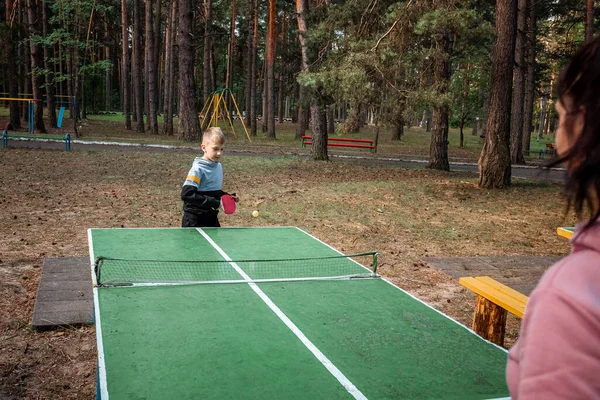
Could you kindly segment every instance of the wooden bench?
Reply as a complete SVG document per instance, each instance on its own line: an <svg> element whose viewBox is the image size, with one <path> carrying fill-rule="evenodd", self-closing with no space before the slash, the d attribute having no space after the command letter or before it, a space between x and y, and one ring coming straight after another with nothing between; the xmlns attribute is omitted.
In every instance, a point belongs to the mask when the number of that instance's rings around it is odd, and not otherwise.
<svg viewBox="0 0 600 400"><path fill-rule="evenodd" d="M1 146L3 149L7 147L9 139L21 140L44 141L64 141L65 145L65 151L70 151L71 143L70 133L67 133L63 136L54 135L38 134L31 134L9 133L5 130L2 133L2 137Z"/></svg>
<svg viewBox="0 0 600 400"><path fill-rule="evenodd" d="M477 294L475 309L472 325L472 329L478 334L484 338L503 347L506 325L507 312L510 312L520 318L524 315L528 297L509 287L487 276L481 276L479 277L463 277L459 279L459 283Z"/></svg>
<svg viewBox="0 0 600 400"><path fill-rule="evenodd" d="M340 147L363 148L368 149L372 152L375 151L374 140L364 139L341 138L333 137L328 137L328 147ZM312 136L302 136L302 147L304 148L308 145L312 145Z"/></svg>

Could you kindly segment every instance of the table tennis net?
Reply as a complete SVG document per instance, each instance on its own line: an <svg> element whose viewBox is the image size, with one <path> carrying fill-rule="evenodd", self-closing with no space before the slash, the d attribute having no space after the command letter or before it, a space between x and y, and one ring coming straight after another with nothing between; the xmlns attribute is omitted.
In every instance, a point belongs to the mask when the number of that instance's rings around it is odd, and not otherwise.
<svg viewBox="0 0 600 400"><path fill-rule="evenodd" d="M236 283L282 281L348 279L377 277L377 252L323 257L299 258L290 259L213 261L199 260L141 260L110 258L101 256L96 258L94 268L97 286L138 286L215 283Z"/></svg>

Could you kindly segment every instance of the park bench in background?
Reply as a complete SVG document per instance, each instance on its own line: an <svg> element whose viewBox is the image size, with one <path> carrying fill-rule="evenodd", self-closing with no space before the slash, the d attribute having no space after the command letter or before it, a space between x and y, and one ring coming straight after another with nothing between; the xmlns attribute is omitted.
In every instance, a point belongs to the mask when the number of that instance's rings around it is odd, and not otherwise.
<svg viewBox="0 0 600 400"><path fill-rule="evenodd" d="M528 299L528 297L507 286L506 286L487 276L482 276L478 277L463 277L459 279L459 283L477 294L475 309L472 325L472 329L478 334L484 338L503 347L506 325L507 312L511 312L519 318L523 317Z"/></svg>
<svg viewBox="0 0 600 400"><path fill-rule="evenodd" d="M328 137L328 147L342 147L359 148L363 148L368 149L373 152L375 149L374 141L369 139L358 139L346 138ZM312 136L302 136L302 148L312 144Z"/></svg>
<svg viewBox="0 0 600 400"><path fill-rule="evenodd" d="M64 141L65 145L65 151L70 151L71 140L70 135L71 134L67 133L63 136L57 135L35 134L15 133L8 133L5 129L2 133L2 148L7 148L9 139L21 140L44 141Z"/></svg>

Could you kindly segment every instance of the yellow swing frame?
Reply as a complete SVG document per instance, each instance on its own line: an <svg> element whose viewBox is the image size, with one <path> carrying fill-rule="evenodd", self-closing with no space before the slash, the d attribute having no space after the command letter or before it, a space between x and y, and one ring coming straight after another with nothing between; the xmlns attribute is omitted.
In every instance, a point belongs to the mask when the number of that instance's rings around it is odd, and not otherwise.
<svg viewBox="0 0 600 400"><path fill-rule="evenodd" d="M231 127L234 137L237 137L231 118L230 113L225 101L225 96L228 92L231 98L238 115L243 128L249 141L252 141L245 125L243 116L240 111L234 96L230 89L226 88L217 90L211 94L205 103L199 115L202 119L201 126L202 131L207 127L218 127L219 118L227 118ZM209 118L204 114L212 110L210 118Z"/></svg>

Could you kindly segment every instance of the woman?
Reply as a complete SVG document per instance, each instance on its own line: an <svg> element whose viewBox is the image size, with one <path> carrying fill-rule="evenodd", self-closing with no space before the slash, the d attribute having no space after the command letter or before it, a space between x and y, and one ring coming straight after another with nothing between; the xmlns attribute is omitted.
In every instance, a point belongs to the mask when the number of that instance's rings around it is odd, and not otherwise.
<svg viewBox="0 0 600 400"><path fill-rule="evenodd" d="M519 340L510 350L507 368L507 381L513 400L540 399L600 399L600 223L598 219L600 212L599 200L600 188L600 37L583 46L573 57L562 73L558 84L559 96L556 107L560 120L555 139L558 160L553 165L565 163L567 170L566 192L569 208L573 208L580 221L571 240L571 254L548 269L531 295L522 323Z"/></svg>

